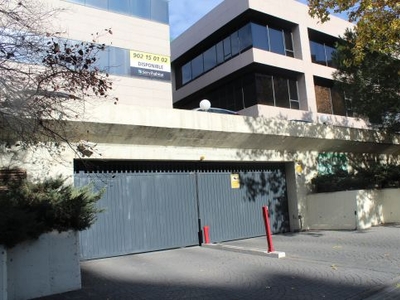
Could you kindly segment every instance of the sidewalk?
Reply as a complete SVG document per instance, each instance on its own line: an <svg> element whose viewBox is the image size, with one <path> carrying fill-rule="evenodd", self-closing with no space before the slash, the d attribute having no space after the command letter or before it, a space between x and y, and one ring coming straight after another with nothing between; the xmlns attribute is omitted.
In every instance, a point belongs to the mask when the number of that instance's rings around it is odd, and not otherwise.
<svg viewBox="0 0 400 300"><path fill-rule="evenodd" d="M353 299L377 300L384 299L400 299L400 264L400 251L395 250L400 248L400 225L394 224L392 225L377 227L362 231L311 231L299 233L291 233L273 236L274 247L276 251L285 251L286 259L300 261L307 261L311 263L326 262L334 262L331 266L336 270L341 265L354 270L371 269L393 274L395 277L376 286L372 286L360 295L355 295ZM262 255L269 248L265 237L256 238L226 242L208 246L213 248L258 255Z"/></svg>
<svg viewBox="0 0 400 300"><path fill-rule="evenodd" d="M216 246L179 249L82 262L82 270L83 286L81 290L43 298L47 300L88 299L275 299L349 299L353 300L400 299L400 248L399 227L377 227L369 230L356 232L344 231L317 231L273 236L275 250L286 252L286 257L279 259L262 256L267 246L265 237L227 242ZM249 253L249 249L257 250L261 253ZM226 248L235 246L235 251Z"/></svg>

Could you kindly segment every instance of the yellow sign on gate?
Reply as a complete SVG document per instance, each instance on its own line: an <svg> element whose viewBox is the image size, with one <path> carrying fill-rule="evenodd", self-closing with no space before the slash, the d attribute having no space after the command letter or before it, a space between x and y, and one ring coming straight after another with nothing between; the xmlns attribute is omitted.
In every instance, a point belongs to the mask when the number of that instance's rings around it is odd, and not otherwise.
<svg viewBox="0 0 400 300"><path fill-rule="evenodd" d="M234 173L236 174L230 174L231 180L231 188L234 189L239 189L240 187L240 178L239 174Z"/></svg>

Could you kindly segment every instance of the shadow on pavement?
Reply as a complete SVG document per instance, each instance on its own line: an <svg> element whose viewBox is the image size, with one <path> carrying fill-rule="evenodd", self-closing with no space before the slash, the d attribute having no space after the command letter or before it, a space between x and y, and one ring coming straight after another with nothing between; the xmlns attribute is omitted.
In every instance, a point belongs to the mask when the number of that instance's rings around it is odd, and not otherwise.
<svg viewBox="0 0 400 300"><path fill-rule="evenodd" d="M307 299L347 299L352 300L371 299L400 299L400 253L399 224L393 224L383 227L377 227L362 231L316 231L282 234L274 236L275 249L286 252L286 258L276 259L258 255L213 249L208 247L195 247L125 256L85 262L81 263L83 288L77 291L41 298L42 300L127 299L229 299ZM266 249L267 243L265 237L255 238L222 243L250 249ZM382 298L381 292L377 294L380 289L390 291L390 298Z"/></svg>
<svg viewBox="0 0 400 300"><path fill-rule="evenodd" d="M89 270L82 270L83 286L81 290L45 297L37 298L43 300L73 300L94 299L98 300L141 299L266 299L342 299L361 300L376 292L381 286L371 287L371 282L362 284L356 282L350 283L344 281L341 274L328 278L314 274L308 274L306 269L304 274L298 270L292 274L281 272L260 271L237 274L232 279L232 274L227 274L227 278L217 278L212 282L200 279L197 283L192 283L183 281L179 282L169 278L164 282L156 281L142 281L128 278L122 279L109 278L106 274L102 274Z"/></svg>

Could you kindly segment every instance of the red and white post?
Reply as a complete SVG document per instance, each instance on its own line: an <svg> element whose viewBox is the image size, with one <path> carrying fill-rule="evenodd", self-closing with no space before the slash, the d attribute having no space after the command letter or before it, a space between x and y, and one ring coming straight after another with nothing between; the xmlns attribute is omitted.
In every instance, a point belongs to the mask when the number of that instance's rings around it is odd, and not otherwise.
<svg viewBox="0 0 400 300"><path fill-rule="evenodd" d="M285 253L283 252L275 251L275 249L273 245L272 236L270 225L269 214L268 208L267 206L263 206L262 209L263 216L266 232L267 241L268 245L268 250L266 253L273 257L280 258L285 257Z"/></svg>
<svg viewBox="0 0 400 300"><path fill-rule="evenodd" d="M204 243L206 244L210 244L209 230L209 226L205 226L203 227L204 239Z"/></svg>
<svg viewBox="0 0 400 300"><path fill-rule="evenodd" d="M271 229L270 228L269 213L267 205L262 207L263 212L264 224L265 224L266 234L268 246L268 253L276 251L275 250L273 245Z"/></svg>

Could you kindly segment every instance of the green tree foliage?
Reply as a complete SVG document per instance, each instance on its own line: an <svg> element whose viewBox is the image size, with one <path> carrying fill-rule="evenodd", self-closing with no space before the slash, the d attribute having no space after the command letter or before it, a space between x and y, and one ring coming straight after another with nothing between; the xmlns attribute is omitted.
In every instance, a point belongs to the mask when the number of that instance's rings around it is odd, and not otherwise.
<svg viewBox="0 0 400 300"><path fill-rule="evenodd" d="M356 25L352 28L349 28L343 37L344 41L339 42L335 59L338 71L334 73L335 80L339 82L340 87L352 102L352 109L356 116L367 117L372 124L393 131L400 131L400 2L395 0L310 0L308 2L310 15L318 17L323 22L328 21L330 12L347 14L348 20Z"/></svg>
<svg viewBox="0 0 400 300"><path fill-rule="evenodd" d="M308 0L309 12L311 16L315 16L323 22L328 21L330 12L347 14L349 21L355 23L354 31L356 35L355 45L352 49L357 60L362 59L365 53L363 49L368 49L372 52L376 52L383 53L399 57L400 53L400 2L397 0Z"/></svg>
<svg viewBox="0 0 400 300"><path fill-rule="evenodd" d="M400 60L385 54L365 48L362 60L357 60L354 49L357 38L356 33L349 31L345 33L344 39L337 44L337 51L334 58L337 66L337 71L333 74L339 88L344 91L346 96L351 99L351 108L356 115L368 118L371 123L392 132L400 130Z"/></svg>
<svg viewBox="0 0 400 300"><path fill-rule="evenodd" d="M95 221L98 213L103 211L97 208L96 203L101 197L104 191L94 192L91 185L77 189L70 185L65 185L65 180L59 177L55 179L48 179L42 182L37 183L33 183L26 181L10 183L5 191L0 192L0 244L10 248L21 242L28 240L37 239L41 234L56 230L60 232L71 230L81 231L90 227Z"/></svg>
<svg viewBox="0 0 400 300"><path fill-rule="evenodd" d="M332 174L320 174L315 177L311 181L314 187L315 192L319 193L326 192L344 191L348 190L365 189L397 188L400 186L400 169L398 165L390 165L377 163L367 167L358 167L356 171L351 173L342 170L338 170Z"/></svg>

